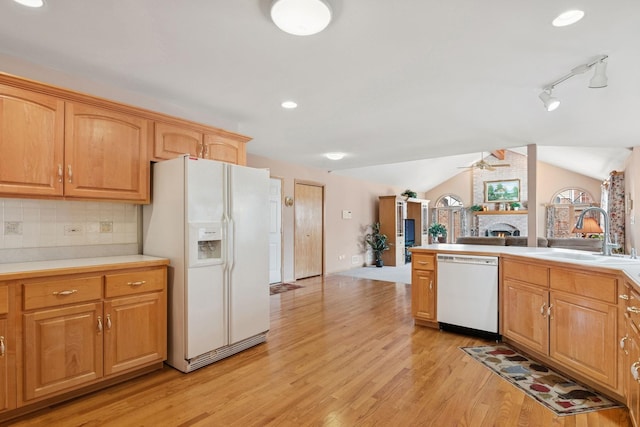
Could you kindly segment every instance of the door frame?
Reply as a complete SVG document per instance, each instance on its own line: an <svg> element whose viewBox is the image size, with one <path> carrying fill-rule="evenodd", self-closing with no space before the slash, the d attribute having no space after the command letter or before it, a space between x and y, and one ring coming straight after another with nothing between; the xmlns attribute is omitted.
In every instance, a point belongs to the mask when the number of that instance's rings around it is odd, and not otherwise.
<svg viewBox="0 0 640 427"><path fill-rule="evenodd" d="M325 278L326 266L326 258L325 251L326 247L325 243L326 239L325 233L326 233L325 221L326 215L326 197L325 184L320 182L294 179L294 201L297 199L296 190L298 184L311 186L320 187L322 192L322 212L321 235L321 272L320 276ZM293 232L293 270L294 280L296 280L296 252L297 254L296 245L296 237L297 231L295 210L297 206L294 202Z"/></svg>
<svg viewBox="0 0 640 427"><path fill-rule="evenodd" d="M280 204L281 208L280 223L280 277L280 283L284 283L284 219L283 221L284 214L284 178L279 176L274 176L270 175L270 179L275 179L280 180Z"/></svg>

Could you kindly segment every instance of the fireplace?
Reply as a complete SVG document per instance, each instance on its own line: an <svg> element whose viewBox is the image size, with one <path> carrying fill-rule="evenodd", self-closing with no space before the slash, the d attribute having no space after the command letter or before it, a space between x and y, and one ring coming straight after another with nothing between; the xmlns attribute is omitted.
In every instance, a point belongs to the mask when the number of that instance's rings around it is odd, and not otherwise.
<svg viewBox="0 0 640 427"><path fill-rule="evenodd" d="M487 227L485 231L485 235L491 237L520 236L520 230L516 227L510 224L506 223L495 223L497 224L492 224Z"/></svg>

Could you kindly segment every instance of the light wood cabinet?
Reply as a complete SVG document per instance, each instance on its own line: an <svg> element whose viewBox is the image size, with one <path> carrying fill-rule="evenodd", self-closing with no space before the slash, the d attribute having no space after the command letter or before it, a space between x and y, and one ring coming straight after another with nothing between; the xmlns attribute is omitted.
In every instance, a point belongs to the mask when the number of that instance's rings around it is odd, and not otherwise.
<svg viewBox="0 0 640 427"><path fill-rule="evenodd" d="M405 219L413 219L415 232L414 236L415 240L414 246L420 246L428 244L428 200L410 198L406 200L403 198L395 196L379 196L379 215L380 229L381 233L386 235L388 239L389 250L382 252L382 258L384 265L393 266L403 265L410 260L408 249L405 245Z"/></svg>
<svg viewBox="0 0 640 427"><path fill-rule="evenodd" d="M22 352L23 368L20 374L18 406L24 406L43 399L53 397L158 363L166 359L166 266L135 268L119 272L108 271L26 280L21 285L22 322L24 326Z"/></svg>
<svg viewBox="0 0 640 427"><path fill-rule="evenodd" d="M150 123L145 119L88 105L68 102L65 107L65 195L73 197L119 200L145 203L149 202L149 166L147 158L147 148Z"/></svg>
<svg viewBox="0 0 640 427"><path fill-rule="evenodd" d="M618 380L618 332L617 275L601 273L586 273L576 269L556 267L546 267L533 263L504 259L502 285L502 319L501 330L504 337L569 370L621 395L624 390Z"/></svg>
<svg viewBox="0 0 640 427"><path fill-rule="evenodd" d="M435 255L423 254L421 253L412 255L412 293L411 297L412 305L412 314L417 324L428 326L437 327L436 300L437 294L435 262Z"/></svg>
<svg viewBox="0 0 640 427"><path fill-rule="evenodd" d="M62 196L63 192L64 118L64 101L55 97L0 84L0 193L45 196Z"/></svg>
<svg viewBox="0 0 640 427"><path fill-rule="evenodd" d="M155 122L154 127L154 132L153 157L158 160L169 160L185 154L195 157L202 157L203 149L203 133L185 126L181 126L160 122Z"/></svg>
<svg viewBox="0 0 640 427"><path fill-rule="evenodd" d="M15 408L16 404L15 387L15 357L16 351L14 319L11 315L14 311L13 307L13 286L6 284L0 284L0 413Z"/></svg>
<svg viewBox="0 0 640 427"><path fill-rule="evenodd" d="M186 154L191 156L226 162L239 165L246 165L246 144L251 138L219 129L203 127L194 127L187 124L172 124L160 122L156 122L153 150L153 160L168 160Z"/></svg>

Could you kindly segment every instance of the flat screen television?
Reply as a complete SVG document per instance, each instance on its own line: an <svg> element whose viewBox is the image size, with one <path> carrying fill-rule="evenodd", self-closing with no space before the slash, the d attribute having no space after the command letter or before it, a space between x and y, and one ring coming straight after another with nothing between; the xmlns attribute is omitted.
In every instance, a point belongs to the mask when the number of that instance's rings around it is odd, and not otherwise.
<svg viewBox="0 0 640 427"><path fill-rule="evenodd" d="M415 220L413 219L405 219L405 246L411 246L415 245Z"/></svg>

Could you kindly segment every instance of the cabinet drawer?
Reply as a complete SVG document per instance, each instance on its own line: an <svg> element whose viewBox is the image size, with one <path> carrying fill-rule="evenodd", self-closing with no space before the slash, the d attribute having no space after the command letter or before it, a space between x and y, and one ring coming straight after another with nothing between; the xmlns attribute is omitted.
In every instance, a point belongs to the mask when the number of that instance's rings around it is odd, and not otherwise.
<svg viewBox="0 0 640 427"><path fill-rule="evenodd" d="M102 298L102 276L90 276L92 277L72 278L68 279L54 280L43 282L28 283L23 285L23 304L24 310L28 310L46 307L51 307L100 299Z"/></svg>
<svg viewBox="0 0 640 427"><path fill-rule="evenodd" d="M503 264L504 279L512 279L532 284L548 287L548 274L549 268L529 263L509 260L505 260Z"/></svg>
<svg viewBox="0 0 640 427"><path fill-rule="evenodd" d="M433 255L422 254L416 253L412 253L412 264L413 269L420 270L435 270L435 256Z"/></svg>
<svg viewBox="0 0 640 427"><path fill-rule="evenodd" d="M160 291L164 289L166 284L166 269L164 267L148 270L140 270L117 274L110 274L106 275L105 297L110 298L119 296L136 294L155 291Z"/></svg>
<svg viewBox="0 0 640 427"><path fill-rule="evenodd" d="M573 294L592 298L613 304L617 303L617 278L610 276L600 275L593 273L582 273L573 271L558 269L551 269L550 274L550 288L569 292Z"/></svg>
<svg viewBox="0 0 640 427"><path fill-rule="evenodd" d="M6 285L4 286L0 286L0 314L7 314L8 312L9 299L8 292L8 286Z"/></svg>

